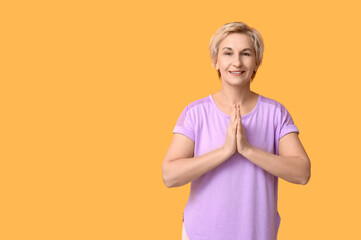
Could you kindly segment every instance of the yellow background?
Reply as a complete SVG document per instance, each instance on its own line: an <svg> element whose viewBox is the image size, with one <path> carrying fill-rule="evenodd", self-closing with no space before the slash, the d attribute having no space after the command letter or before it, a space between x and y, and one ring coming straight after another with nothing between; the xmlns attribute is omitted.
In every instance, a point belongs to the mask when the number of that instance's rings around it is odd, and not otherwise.
<svg viewBox="0 0 361 240"><path fill-rule="evenodd" d="M163 184L161 166L172 137L172 131L181 112L188 103L220 90L220 85L216 72L211 66L208 48L209 39L221 25L233 21L242 21L259 30L266 42L263 62L251 86L252 90L281 102L288 109L300 131L300 138L312 162L312 174L310 182L305 186L292 184L280 179L279 188L279 211L282 218L278 240L317 239L360 239L360 120L360 19L360 1L287 1L155 1L127 2L117 1L3 1L0 5L1 42L0 47L1 110L0 209L0 239L181 239L182 215L189 193L190 185L169 189Z"/></svg>

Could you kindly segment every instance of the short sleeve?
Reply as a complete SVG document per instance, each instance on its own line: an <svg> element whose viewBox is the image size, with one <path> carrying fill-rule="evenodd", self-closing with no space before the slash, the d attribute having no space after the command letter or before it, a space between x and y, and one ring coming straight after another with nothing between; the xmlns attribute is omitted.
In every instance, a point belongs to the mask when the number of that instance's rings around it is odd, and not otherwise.
<svg viewBox="0 0 361 240"><path fill-rule="evenodd" d="M180 133L186 136L192 140L194 143L195 141L195 130L194 126L195 126L190 109L188 105L183 111L179 117L176 123L176 125L173 131L173 133Z"/></svg>
<svg viewBox="0 0 361 240"><path fill-rule="evenodd" d="M287 110L282 104L281 107L281 121L280 126L279 139L280 139L287 134L291 132L297 132L297 134L299 134L299 130L295 124L290 114Z"/></svg>

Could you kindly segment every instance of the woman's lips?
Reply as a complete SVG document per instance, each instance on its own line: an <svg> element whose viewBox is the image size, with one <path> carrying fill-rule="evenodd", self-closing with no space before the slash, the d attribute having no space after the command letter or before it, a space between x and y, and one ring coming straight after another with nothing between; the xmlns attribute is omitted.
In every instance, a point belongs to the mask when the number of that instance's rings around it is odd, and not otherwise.
<svg viewBox="0 0 361 240"><path fill-rule="evenodd" d="M239 76L243 74L245 71L229 71L231 75L235 76Z"/></svg>

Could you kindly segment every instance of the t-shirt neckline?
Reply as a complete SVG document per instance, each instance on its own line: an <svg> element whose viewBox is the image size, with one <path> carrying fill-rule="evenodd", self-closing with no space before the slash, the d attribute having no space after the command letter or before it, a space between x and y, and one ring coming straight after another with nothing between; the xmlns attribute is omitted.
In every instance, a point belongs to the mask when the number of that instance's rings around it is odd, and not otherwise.
<svg viewBox="0 0 361 240"><path fill-rule="evenodd" d="M250 112L246 114L241 116L242 119L246 119L250 117L256 112L259 107L261 100L262 97L261 94L258 94L258 97L256 105ZM219 114L227 118L231 118L229 117L231 116L225 113L221 110L218 107L215 103L213 98L211 93L209 96L209 97L212 104Z"/></svg>

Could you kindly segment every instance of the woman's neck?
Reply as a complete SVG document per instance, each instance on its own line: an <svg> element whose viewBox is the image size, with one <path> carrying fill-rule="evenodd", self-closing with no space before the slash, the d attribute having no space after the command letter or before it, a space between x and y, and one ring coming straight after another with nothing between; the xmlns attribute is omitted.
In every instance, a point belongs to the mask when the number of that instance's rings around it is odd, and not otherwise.
<svg viewBox="0 0 361 240"><path fill-rule="evenodd" d="M255 93L250 90L250 86L248 85L243 87L225 86L223 84L221 90L217 93L220 100L225 104L229 106L231 106L234 104L239 104L240 106L244 106L254 97Z"/></svg>

